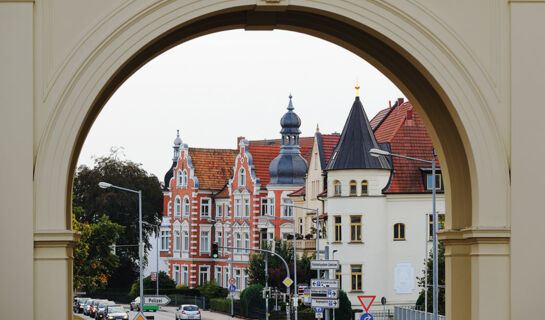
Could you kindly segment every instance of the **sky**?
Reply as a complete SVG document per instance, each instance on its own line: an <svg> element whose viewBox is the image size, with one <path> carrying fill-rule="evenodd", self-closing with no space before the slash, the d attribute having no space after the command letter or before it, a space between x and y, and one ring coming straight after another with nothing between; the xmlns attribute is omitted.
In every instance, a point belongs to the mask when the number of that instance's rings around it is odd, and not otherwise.
<svg viewBox="0 0 545 320"><path fill-rule="evenodd" d="M341 132L356 94L355 83L359 82L361 99L369 119L400 97L405 97L401 91L381 73L360 57L330 42L304 34L288 31L255 31L233 30L210 34L183 43L167 51L146 64L123 83L106 104L90 130L79 156L78 165L93 166L95 158L108 155L112 148L120 149L120 157L141 164L148 173L156 175L161 181L171 164L173 141L179 128L181 139L191 147L236 149L237 137L242 136L250 140L280 138L280 117L285 114L291 92L295 111L301 119L301 136L313 136L318 125L321 133Z"/></svg>

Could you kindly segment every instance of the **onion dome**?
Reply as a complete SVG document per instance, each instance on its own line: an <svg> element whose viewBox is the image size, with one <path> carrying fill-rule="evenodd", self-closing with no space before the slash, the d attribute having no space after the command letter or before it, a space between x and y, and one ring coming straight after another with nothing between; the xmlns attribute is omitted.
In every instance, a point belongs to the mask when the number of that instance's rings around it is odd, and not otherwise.
<svg viewBox="0 0 545 320"><path fill-rule="evenodd" d="M177 164L177 162L180 152L180 148L182 144L182 141L179 134L179 130L177 130L177 135L175 139L174 138L173 147L174 151L173 152L173 158L172 160L173 162L170 168L166 173L164 177L164 185L163 190L167 191L169 188L169 184L174 174L174 170Z"/></svg>
<svg viewBox="0 0 545 320"><path fill-rule="evenodd" d="M179 135L179 130L177 130L177 135L174 141L174 146L179 146L177 147L181 146L182 142L182 141Z"/></svg>
<svg viewBox="0 0 545 320"><path fill-rule="evenodd" d="M305 185L305 178L308 167L307 161L300 154L299 138L301 121L299 117L293 112L294 108L292 102L292 97L290 93L289 99L288 112L285 113L280 122L282 129L280 133L282 134L282 141L279 154L276 158L272 160L269 166L270 181L269 185L289 185L300 186Z"/></svg>

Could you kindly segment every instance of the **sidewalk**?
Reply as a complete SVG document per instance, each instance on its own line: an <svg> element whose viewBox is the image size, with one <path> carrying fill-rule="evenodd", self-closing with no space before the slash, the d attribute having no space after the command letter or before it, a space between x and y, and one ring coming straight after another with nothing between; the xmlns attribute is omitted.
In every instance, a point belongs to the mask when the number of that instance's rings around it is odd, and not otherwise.
<svg viewBox="0 0 545 320"><path fill-rule="evenodd" d="M236 319L240 319L242 318L236 316L232 319L230 315L228 315L221 313L214 312L203 310L201 310L202 318L205 319L223 320ZM173 306L162 306L164 307L160 307L160 311L167 312L174 314L177 307Z"/></svg>

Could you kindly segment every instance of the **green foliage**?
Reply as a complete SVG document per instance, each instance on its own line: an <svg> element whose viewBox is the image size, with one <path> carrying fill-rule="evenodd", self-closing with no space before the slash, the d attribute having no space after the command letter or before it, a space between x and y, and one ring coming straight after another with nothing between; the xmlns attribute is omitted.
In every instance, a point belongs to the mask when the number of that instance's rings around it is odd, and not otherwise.
<svg viewBox="0 0 545 320"><path fill-rule="evenodd" d="M423 311L425 307L425 289L424 291L426 280L428 285L428 292L427 296L428 302L427 312L433 312L433 250L430 250L429 257L424 262L424 268L423 273L424 275L427 269L427 280L425 276L417 277L419 286L422 288L416 303L416 308ZM439 304L438 309L439 314L444 315L445 313L445 292L444 288L445 282L445 267L444 246L442 242L438 242L438 275L439 293L438 300Z"/></svg>
<svg viewBox="0 0 545 320"><path fill-rule="evenodd" d="M211 310L230 314L231 310L231 301L230 299L220 298L215 298L210 300L210 308ZM235 305L240 303L240 301L238 300L234 300Z"/></svg>
<svg viewBox="0 0 545 320"><path fill-rule="evenodd" d="M240 296L241 306L243 314L247 316L249 313L249 306L260 307L265 307L265 301L262 296L262 291L264 286L260 284L255 284L250 286L243 290Z"/></svg>
<svg viewBox="0 0 545 320"><path fill-rule="evenodd" d="M339 290L339 307L336 311L336 315L335 313L337 319L351 319L353 318L352 313L352 306L350 301L345 291L341 290Z"/></svg>
<svg viewBox="0 0 545 320"><path fill-rule="evenodd" d="M159 271L159 287L160 291L170 291L167 289L175 289L176 285L174 280L170 279L167 273L163 271ZM156 291L156 286L157 286L156 282L151 281L151 275L144 278L143 281L144 292L146 293L152 291L154 294ZM137 279L132 285L128 295L132 298L139 296L139 279Z"/></svg>
<svg viewBox="0 0 545 320"><path fill-rule="evenodd" d="M96 223L81 223L72 214L73 230L79 232L81 236L80 241L74 246L74 264L73 268L74 288L80 289L84 289L91 292L96 289L104 287L107 283L107 279L115 270L119 263L118 257L112 253L111 247L119 237L125 228L110 221L108 217L104 215L99 218ZM81 212L82 208L76 207L74 213Z"/></svg>
<svg viewBox="0 0 545 320"><path fill-rule="evenodd" d="M74 179L73 194L73 211L78 221L91 224L98 222L103 215L107 215L112 222L125 226L125 232L118 238L116 252L119 257L119 263L118 270L108 280L108 286L112 288L123 288L128 289L137 275L139 233L138 220L138 195L134 193L120 190L114 188L102 189L97 184L102 181L130 189L142 191L142 220L152 225L143 224L143 240L146 252L151 248L149 238L154 229L153 225L158 225L162 214L163 196L159 180L142 169L140 164L125 160L119 160L115 152L109 156L96 159L93 168L82 166L78 168Z"/></svg>
<svg viewBox="0 0 545 320"><path fill-rule="evenodd" d="M209 282L205 282L197 287L195 289L199 291L201 296L203 296L208 300L210 300L214 298L223 298L227 296L229 292L228 293L228 289L222 287L217 284L215 280L213 280Z"/></svg>

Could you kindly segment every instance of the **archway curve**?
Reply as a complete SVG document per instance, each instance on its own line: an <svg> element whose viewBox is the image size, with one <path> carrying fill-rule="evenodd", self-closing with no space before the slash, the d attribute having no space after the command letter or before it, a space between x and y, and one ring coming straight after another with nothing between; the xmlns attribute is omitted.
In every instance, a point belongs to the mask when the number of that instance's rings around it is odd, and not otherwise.
<svg viewBox="0 0 545 320"><path fill-rule="evenodd" d="M249 5L243 5L251 1L202 1L192 7L175 1L145 10L129 6L118 12L119 21L114 21L115 15L103 26L93 31L70 59L48 97L55 110L38 145L35 167L36 233L46 230L70 230L71 186L79 151L94 120L105 103L122 82L140 67L155 56L177 44L208 33L236 28L257 29L284 29L310 34L340 45L370 62L393 81L409 98L422 116L438 150L445 176L448 229L456 230L486 226L486 215L499 214L507 223L496 227L508 226L507 204L497 200L496 191L507 195L508 165L505 150L483 96L484 89L478 87L457 58L459 47L453 42L447 51L431 32L418 27L408 13L367 3L360 8L350 8L318 4L313 7L282 6L274 7ZM464 283L450 285L450 296L460 296L466 308L456 315L447 305L447 314L471 318L472 298L472 281L470 276ZM472 275L470 262L464 261L450 271ZM407 46L407 39L416 39L426 51ZM403 23L393 24L397 18ZM376 22L387 17L384 23Z"/></svg>

